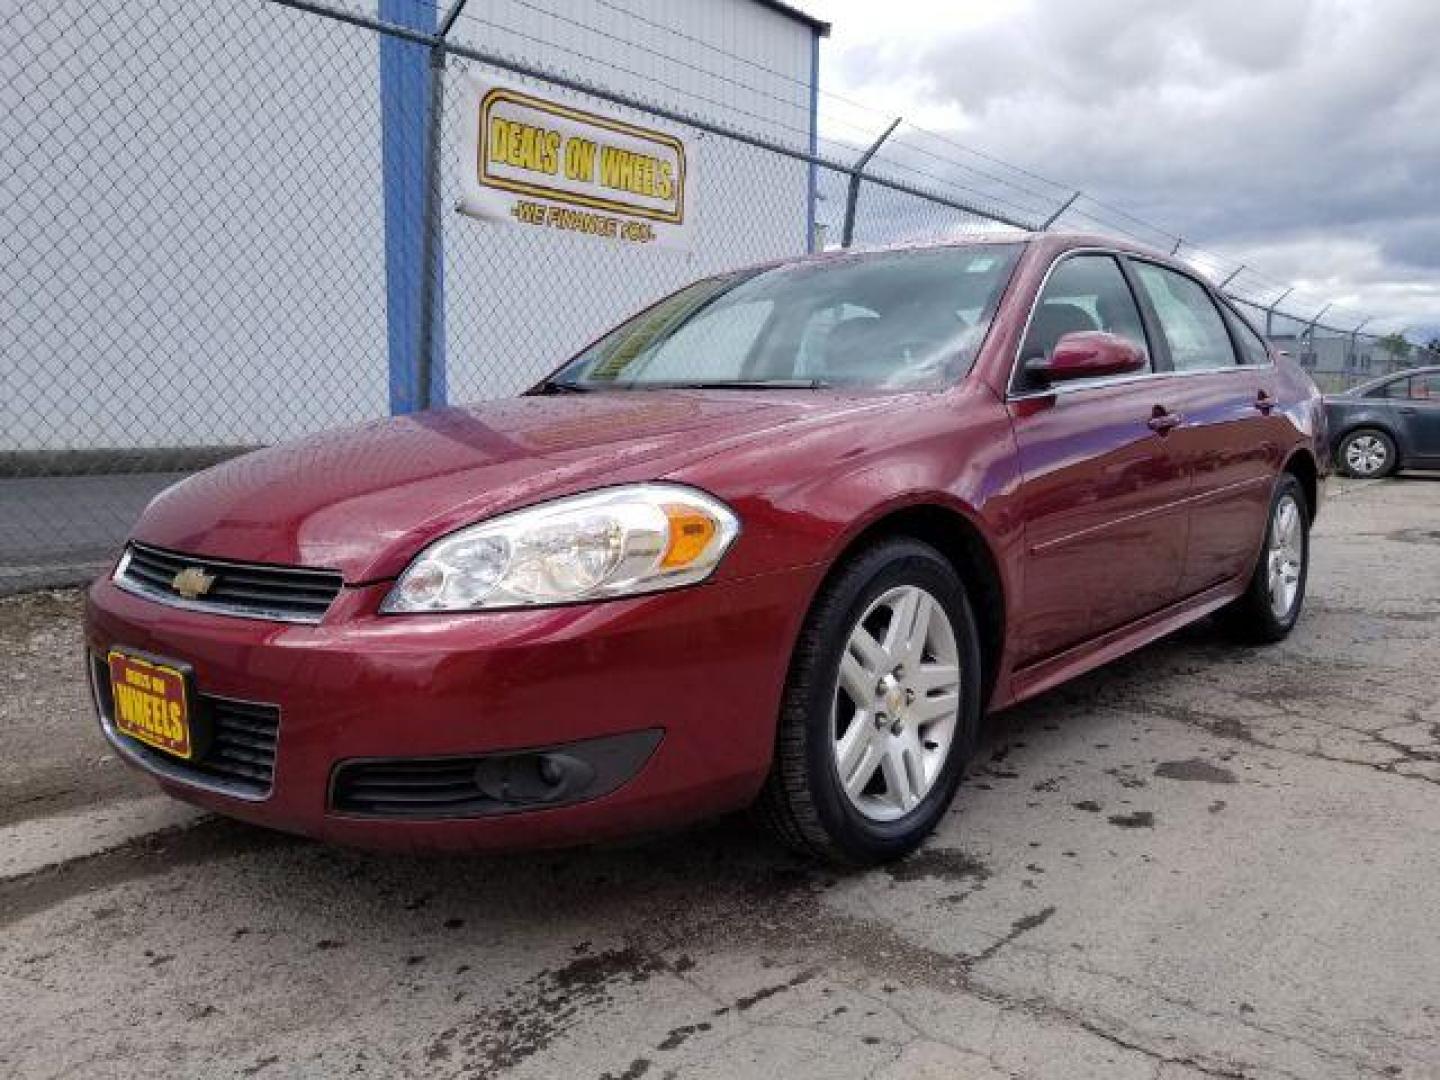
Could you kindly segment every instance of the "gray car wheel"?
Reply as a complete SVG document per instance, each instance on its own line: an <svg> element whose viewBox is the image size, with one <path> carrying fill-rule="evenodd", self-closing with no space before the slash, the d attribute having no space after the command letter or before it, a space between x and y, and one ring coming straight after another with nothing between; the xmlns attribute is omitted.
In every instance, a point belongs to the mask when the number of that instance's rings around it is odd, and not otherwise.
<svg viewBox="0 0 1440 1080"><path fill-rule="evenodd" d="M1349 433L1341 440L1337 452L1337 465L1344 474L1355 478L1372 479L1386 476L1395 468L1397 457L1395 443L1385 432L1372 428L1361 428Z"/></svg>

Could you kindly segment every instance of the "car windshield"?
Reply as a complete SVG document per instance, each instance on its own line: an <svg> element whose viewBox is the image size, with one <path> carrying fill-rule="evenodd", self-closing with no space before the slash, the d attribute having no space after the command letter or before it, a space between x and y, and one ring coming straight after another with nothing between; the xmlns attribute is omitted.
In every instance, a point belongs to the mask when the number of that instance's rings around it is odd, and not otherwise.
<svg viewBox="0 0 1440 1080"><path fill-rule="evenodd" d="M637 389L685 386L759 388L838 386L884 389L934 389L951 383L972 366L1021 245L1002 243L871 254L813 261L704 279L639 314L587 349L545 383L550 389Z"/></svg>

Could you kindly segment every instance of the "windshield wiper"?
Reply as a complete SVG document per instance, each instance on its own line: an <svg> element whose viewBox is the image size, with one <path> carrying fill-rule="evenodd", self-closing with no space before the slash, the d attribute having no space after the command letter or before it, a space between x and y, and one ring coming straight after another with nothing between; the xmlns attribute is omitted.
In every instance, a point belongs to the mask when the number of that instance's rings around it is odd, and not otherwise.
<svg viewBox="0 0 1440 1080"><path fill-rule="evenodd" d="M539 385L539 392L545 394L580 393L590 392L594 387L578 383L561 380L547 379Z"/></svg>
<svg viewBox="0 0 1440 1080"><path fill-rule="evenodd" d="M747 380L741 379L651 383L629 383L626 388L641 389L729 389L754 390L817 389L827 389L830 384L820 379L765 379Z"/></svg>

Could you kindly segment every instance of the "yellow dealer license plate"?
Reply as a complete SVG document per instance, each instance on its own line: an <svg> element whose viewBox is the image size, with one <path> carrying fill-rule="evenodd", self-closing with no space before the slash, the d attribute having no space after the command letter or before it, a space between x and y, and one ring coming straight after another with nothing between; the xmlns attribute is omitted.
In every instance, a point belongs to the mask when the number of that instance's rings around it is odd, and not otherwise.
<svg viewBox="0 0 1440 1080"><path fill-rule="evenodd" d="M113 724L118 731L155 748L184 759L189 759L193 752L188 704L187 680L184 672L176 667L113 648L107 656L114 704Z"/></svg>

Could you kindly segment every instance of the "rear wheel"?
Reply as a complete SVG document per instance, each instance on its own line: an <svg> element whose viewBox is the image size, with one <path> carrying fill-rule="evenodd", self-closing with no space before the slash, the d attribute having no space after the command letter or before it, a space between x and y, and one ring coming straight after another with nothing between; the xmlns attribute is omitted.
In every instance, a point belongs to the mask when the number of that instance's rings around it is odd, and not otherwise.
<svg viewBox="0 0 1440 1080"><path fill-rule="evenodd" d="M1286 472L1281 478L1272 497L1263 550L1245 594L1226 609L1225 618L1232 631L1243 640L1261 643L1277 642L1287 636L1298 620L1303 603L1308 575L1309 539L1309 514L1302 486L1296 477Z"/></svg>
<svg viewBox="0 0 1440 1080"><path fill-rule="evenodd" d="M1347 434L1341 442L1337 451L1337 464L1341 471L1351 477L1366 479L1378 478L1389 474L1395 467L1397 460L1396 447L1389 435L1377 429L1362 428Z"/></svg>
<svg viewBox="0 0 1440 1080"><path fill-rule="evenodd" d="M974 746L980 713L980 658L975 623L962 582L950 564L933 548L910 539L881 541L852 560L829 582L808 618L797 647L783 702L774 764L757 809L762 820L787 843L802 852L855 866L900 858L922 842L948 808Z"/></svg>

